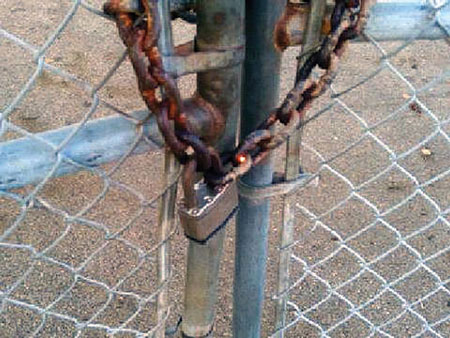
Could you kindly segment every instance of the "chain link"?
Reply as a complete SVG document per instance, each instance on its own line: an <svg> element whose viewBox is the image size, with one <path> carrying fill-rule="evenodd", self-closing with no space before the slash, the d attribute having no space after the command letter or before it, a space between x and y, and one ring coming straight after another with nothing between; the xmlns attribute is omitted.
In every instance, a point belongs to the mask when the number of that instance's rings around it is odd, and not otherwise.
<svg viewBox="0 0 450 338"><path fill-rule="evenodd" d="M141 0L142 15L120 6L122 1L110 0L104 6L105 12L114 17L121 37L128 50L129 56L136 74L141 95L150 111L154 112L160 130L168 146L182 164L194 159L196 163L196 170L203 173L206 181L212 186L220 186L237 179L263 160L272 150L283 144L292 133L306 123L302 119L314 99L324 93L336 76L339 60L345 51L349 40L359 35L366 22L368 0L337 0L332 14L330 31L316 51L312 53L303 66L298 71L298 81L286 97L280 107L271 112L266 120L253 132L249 134L234 152L220 156L216 150L207 144L189 128L181 97L173 78L164 71L162 60L157 44L160 28L154 0ZM317 80L312 78L312 70L317 66L325 71ZM165 95L163 99L158 99L157 89L164 90ZM273 128L277 122L285 126L281 128ZM189 155L189 147L193 150Z"/></svg>

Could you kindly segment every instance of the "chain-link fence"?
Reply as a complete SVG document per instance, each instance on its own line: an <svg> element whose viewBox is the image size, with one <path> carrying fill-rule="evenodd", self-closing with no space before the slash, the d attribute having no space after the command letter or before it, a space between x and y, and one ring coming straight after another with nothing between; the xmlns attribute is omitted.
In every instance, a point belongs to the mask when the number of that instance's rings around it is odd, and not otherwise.
<svg viewBox="0 0 450 338"><path fill-rule="evenodd" d="M146 119L131 68L113 24L101 15L102 1L32 1L4 0L0 9L1 109L0 190L0 336L73 336L93 337L114 334L121 336L150 336L165 329L167 319L176 324L183 290L184 240L174 227L165 232L158 228L158 205L164 192L176 182L163 182L163 155ZM274 205L267 291L269 299L289 295L284 334L291 337L320 336L450 336L450 253L449 203L450 199L449 94L450 28L440 21L440 11L446 2L424 2L430 9L429 24L423 30L438 26L447 38L434 41L378 42L369 36L369 42L352 44L330 94L313 107L323 113L304 129L301 167L316 176L315 183L290 196L296 207L295 242L285 249L292 253L289 290L274 297L278 251L279 205ZM229 236L223 265L216 333L219 337L229 335L231 316L229 291L233 238ZM288 91L298 51L294 48L285 54L282 89ZM160 253L172 241L170 279L160 279ZM262 329L266 337L275 332L271 304L268 300ZM186 79L185 94L192 92L192 79ZM170 305L161 300L170 285ZM178 40L185 40L187 27L182 25ZM283 155L277 152L276 157L282 164Z"/></svg>
<svg viewBox="0 0 450 338"><path fill-rule="evenodd" d="M170 313L166 302L156 302L166 290L170 278L161 279L160 270L169 268L158 263L158 256L174 234L174 229L158 229L158 204L165 191L177 181L164 183L162 168L162 153L153 151L130 158L131 153L160 148L144 135L146 112L130 115L124 112L142 108L130 65L126 62L124 49L116 35L114 25L101 16L102 1L77 1L3 1L1 8L1 104L2 172L0 196L0 296L1 302L0 337L48 336L102 336L106 334L142 335L149 336L165 330L165 322ZM122 114L122 119L102 119L106 124L89 126L91 120L113 114ZM124 128L130 131L123 145L114 142L124 140L121 134ZM69 172L79 172L71 176L55 178ZM111 131L102 139L98 132ZM44 132L67 126L52 133ZM18 171L24 174L14 177Z"/></svg>
<svg viewBox="0 0 450 338"><path fill-rule="evenodd" d="M440 15L447 2L423 2L429 9L428 24L420 28L424 31L439 27L446 38L438 41L423 41L414 36L409 40L395 43L377 41L369 35L367 44L352 44L329 96L316 105L314 111L324 112L320 117L305 128L302 145L302 163L304 170L316 176L315 184L300 190L292 199L296 209L296 223L292 243L279 251L291 251L289 288L275 298L288 294L288 303L286 325L281 331L288 337L363 337L367 336L406 337L448 337L450 333L450 217L450 150L449 125L450 27L443 24ZM289 63L286 72L294 66Z"/></svg>

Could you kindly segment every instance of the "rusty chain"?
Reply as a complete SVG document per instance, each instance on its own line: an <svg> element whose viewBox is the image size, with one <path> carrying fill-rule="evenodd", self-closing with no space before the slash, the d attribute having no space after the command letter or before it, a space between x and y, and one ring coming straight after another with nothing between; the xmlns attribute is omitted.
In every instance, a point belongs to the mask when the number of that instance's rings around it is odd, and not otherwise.
<svg viewBox="0 0 450 338"><path fill-rule="evenodd" d="M142 97L150 111L155 114L158 125L167 145L182 164L190 163L191 170L204 173L205 181L212 186L221 186L243 175L260 162L273 150L285 142L292 133L310 120L302 121L313 100L325 92L335 77L339 60L345 51L349 41L360 34L367 20L368 0L336 0L332 15L328 34L317 49L309 57L297 73L297 80L293 88L287 95L280 107L271 112L266 120L244 139L242 143L231 153L220 155L207 140L195 133L194 129L188 122L185 104L182 100L174 78L164 71L162 58L157 45L161 27L159 23L156 8L156 0L138 0L139 8L131 9L126 7L121 0L109 0L104 7L104 11L115 18L120 36L127 48L130 59L137 77L138 84ZM197 95L194 99L214 112L214 107ZM318 79L313 79L312 70L317 66L324 71ZM274 128L277 123L285 126L279 129ZM158 89L164 92L162 96Z"/></svg>

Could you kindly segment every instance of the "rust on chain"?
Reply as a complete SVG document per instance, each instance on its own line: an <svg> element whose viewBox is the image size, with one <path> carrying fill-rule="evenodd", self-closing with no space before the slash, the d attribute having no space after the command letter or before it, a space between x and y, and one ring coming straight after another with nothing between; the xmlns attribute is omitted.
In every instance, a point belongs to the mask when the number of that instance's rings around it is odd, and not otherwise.
<svg viewBox="0 0 450 338"><path fill-rule="evenodd" d="M160 26L155 6L156 0L146 0L134 1L134 6L131 10L125 5L128 1L110 0L104 5L104 11L115 18L120 36L127 47L129 56L138 80L138 87L147 106L156 116L158 126L167 144L181 163L186 164L185 178L188 191L192 183L192 178L195 172L202 172L207 183L213 186L222 186L246 173L265 158L269 152L287 140L292 133L301 126L302 119L314 100L326 91L335 77L340 58L345 51L349 41L361 33L367 21L368 6L372 0L336 0L330 16L324 22L322 30L326 35L317 50L312 52L302 67L297 71L297 82L289 92L280 106L269 114L266 120L240 144L234 152L220 155L212 146L221 134L227 119L210 102L197 95L190 99L182 101L174 78L165 71L158 47ZM293 37L286 34L293 18L299 15L309 15L303 5L290 4L275 29L274 39L278 49L282 50L290 44ZM192 52L192 44L177 48L178 55L186 55ZM316 67L322 68L322 75L317 79L311 77L312 70ZM158 98L157 90L163 90L165 94L163 98ZM213 18L220 23L221 17Z"/></svg>
<svg viewBox="0 0 450 338"><path fill-rule="evenodd" d="M291 3L289 2L286 6L285 10L282 15L280 19L277 23L274 30L274 44L277 50L284 51L288 47L295 44L301 44L302 42L304 28L305 28L309 10L309 5L302 3ZM294 18L300 18L301 24L292 26L292 22L297 23L297 20L294 20Z"/></svg>
<svg viewBox="0 0 450 338"><path fill-rule="evenodd" d="M188 99L183 102L183 110L179 118L186 124L182 127L195 135L199 136L207 145L214 145L224 131L226 122L222 113L214 106L202 98L199 94L195 94L193 98Z"/></svg>
<svg viewBox="0 0 450 338"><path fill-rule="evenodd" d="M290 46L299 45L303 43L303 38L307 23L310 11L310 5L306 3L293 3L289 2L286 6L285 10L276 25L274 31L274 43L276 50L283 51ZM333 7L328 6L326 14L322 21L321 35L326 35L330 33L331 27L330 17L333 10Z"/></svg>
<svg viewBox="0 0 450 338"><path fill-rule="evenodd" d="M183 174L182 183L183 189L185 196L185 200L187 208L192 208L196 207L198 203L195 190L196 176L197 167L197 163L195 159L191 159L184 165L182 176Z"/></svg>
<svg viewBox="0 0 450 338"><path fill-rule="evenodd" d="M261 126L267 128L279 122L286 127L273 132L268 143L266 137L255 146L250 146L251 140L244 140L243 144L236 151L236 156L246 156L252 165L257 165L267 156L270 151L286 141L291 132L300 127L302 119L314 99L321 95L329 86L336 75L339 59L344 52L350 40L360 34L367 20L368 0L356 1L336 0L330 20L329 33L324 39L318 51L312 53L298 73L299 78L293 89L289 92L281 105L276 111L271 113ZM245 163L240 163L231 170L224 179L225 181L234 179L245 171L244 167ZM317 66L325 70L317 81L311 78L312 69ZM255 137L255 132L250 134L249 138ZM254 149L260 149L255 154ZM250 153L246 149L251 149Z"/></svg>
<svg viewBox="0 0 450 338"><path fill-rule="evenodd" d="M150 111L155 114L157 123L166 143L181 163L186 163L190 156L186 153L189 147L194 149L197 170L222 169L217 163L217 155L214 149L210 147L223 132L225 125L225 120L222 114L211 104L198 95L190 99L183 101L176 85L175 79L164 70L162 59L158 47L158 39L161 30L156 9L156 0L111 0L104 4L104 12L114 17L117 25L120 36L127 48L129 57L136 75L139 89L142 97ZM191 47L186 45L177 49L180 54L185 54L191 52ZM163 90L165 95L162 99L158 98L158 90ZM210 163L214 161L214 167Z"/></svg>

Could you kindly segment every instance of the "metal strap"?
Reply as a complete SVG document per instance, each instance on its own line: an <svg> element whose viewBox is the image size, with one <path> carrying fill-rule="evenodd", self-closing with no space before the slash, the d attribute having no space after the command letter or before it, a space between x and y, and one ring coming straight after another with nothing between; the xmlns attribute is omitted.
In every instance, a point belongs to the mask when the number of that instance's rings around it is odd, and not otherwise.
<svg viewBox="0 0 450 338"><path fill-rule="evenodd" d="M240 196L250 199L262 199L292 194L298 189L305 186L310 182L313 177L311 174L299 174L296 179L290 180L282 180L278 182L263 186L255 186L249 185L245 183L241 180L238 181L238 192Z"/></svg>

